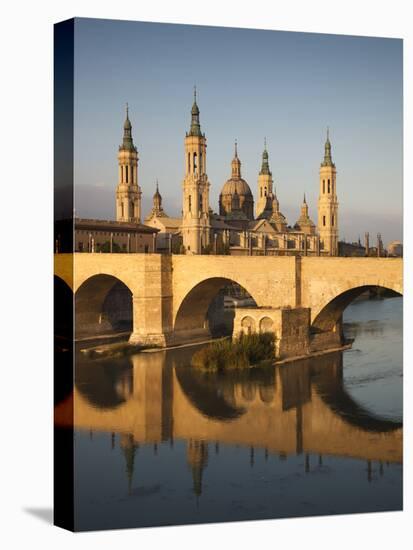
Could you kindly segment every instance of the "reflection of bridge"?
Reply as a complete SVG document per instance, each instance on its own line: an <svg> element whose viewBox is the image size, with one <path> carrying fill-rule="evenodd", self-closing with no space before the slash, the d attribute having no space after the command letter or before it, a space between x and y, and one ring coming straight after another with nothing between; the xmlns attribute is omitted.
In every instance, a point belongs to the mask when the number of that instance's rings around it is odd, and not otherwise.
<svg viewBox="0 0 413 550"><path fill-rule="evenodd" d="M85 325L96 331L102 322L103 306L109 292L120 281L131 293L133 327L131 340L135 342L164 344L186 341L209 334L206 324L206 316L209 305L220 289L232 281L244 288L261 308L310 308L312 332L318 333L322 346L324 336L326 343L337 330L344 308L366 289L379 286L402 294L402 278L403 268L402 259L374 258L250 257L218 256L172 256L133 254L59 254L55 256L55 275L75 292L77 327Z"/></svg>
<svg viewBox="0 0 413 550"><path fill-rule="evenodd" d="M378 418L361 408L344 390L342 375L342 353L337 353L296 363L283 367L229 373L219 376L202 373L184 365L189 362L193 349L183 349L172 352L143 353L124 359L124 366L111 367L111 363L95 361L77 367L75 393L56 406L56 421L58 425L71 424L70 412L74 404L74 427L129 435L135 443L155 443L172 439L184 439L190 441L209 441L265 449L271 453L311 453L352 457L373 461L402 462L402 429L400 423Z"/></svg>

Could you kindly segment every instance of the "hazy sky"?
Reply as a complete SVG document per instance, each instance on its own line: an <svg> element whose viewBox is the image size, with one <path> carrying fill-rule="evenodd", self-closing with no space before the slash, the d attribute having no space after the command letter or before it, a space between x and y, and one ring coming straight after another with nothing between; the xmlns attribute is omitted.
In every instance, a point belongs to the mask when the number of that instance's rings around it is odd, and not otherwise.
<svg viewBox="0 0 413 550"><path fill-rule="evenodd" d="M367 230L373 235L381 231L385 243L402 236L402 40L345 36L86 19L77 19L75 27L75 154L76 216L113 219L118 170L116 156L122 137L125 103L129 103L134 141L139 153L139 181L143 194L143 215L149 211L158 177L164 207L169 215L179 215L181 208L181 186L184 173L184 136L189 127L194 83L197 87L202 130L207 136L207 171L211 185L210 204L217 212L219 191L229 175L235 137L242 165L242 173L256 197L257 179L265 135L267 140L271 168L281 209L290 224L296 223L304 190L313 220L317 222L318 170L323 156L326 127L330 127L333 159L336 164L340 238L355 240Z"/></svg>

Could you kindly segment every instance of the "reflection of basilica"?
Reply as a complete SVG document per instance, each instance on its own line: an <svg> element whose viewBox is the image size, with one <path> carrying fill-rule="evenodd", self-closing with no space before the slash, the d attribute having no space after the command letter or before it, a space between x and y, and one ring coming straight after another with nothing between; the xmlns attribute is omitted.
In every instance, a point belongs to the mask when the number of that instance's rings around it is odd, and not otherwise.
<svg viewBox="0 0 413 550"><path fill-rule="evenodd" d="M255 450L262 449L266 455L286 456L298 454L332 455L381 462L402 462L402 427L400 423L376 417L356 403L346 391L343 385L341 352L281 367L229 372L223 375L207 374L181 365L189 364L194 348L184 349L140 354L117 361L115 366L110 360L94 361L78 365L74 395L74 416L76 429L119 434L119 441L125 460L129 487L131 491L135 455L140 445L182 440L187 444L187 462L192 473L194 493L199 496L202 491L203 472L208 463L208 456L216 445L216 453L220 444L238 445L249 449L253 466ZM56 421L58 425L67 425L67 407L71 406L72 395L56 405ZM307 456L306 470L310 468Z"/></svg>

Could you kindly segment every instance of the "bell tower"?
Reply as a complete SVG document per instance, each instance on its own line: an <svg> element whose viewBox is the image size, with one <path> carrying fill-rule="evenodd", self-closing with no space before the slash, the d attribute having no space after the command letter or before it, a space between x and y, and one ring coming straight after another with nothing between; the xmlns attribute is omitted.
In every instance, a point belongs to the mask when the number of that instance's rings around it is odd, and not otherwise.
<svg viewBox="0 0 413 550"><path fill-rule="evenodd" d="M256 208L256 218L271 212L273 188L273 183L272 174L269 167L268 157L268 153L266 145L266 140L264 140L264 150L262 156L262 164L258 179L258 198Z"/></svg>
<svg viewBox="0 0 413 550"><path fill-rule="evenodd" d="M203 248L210 245L210 234L209 191L210 186L206 172L206 139L200 128L199 111L196 98L196 88L194 88L194 101L191 112L191 127L185 138L185 175L183 183L182 226L181 227L183 242L187 254L201 254Z"/></svg>
<svg viewBox="0 0 413 550"><path fill-rule="evenodd" d="M325 144L325 152L324 159L320 166L320 187L318 205L318 230L320 238L321 250L321 255L338 256L338 204L336 190L336 168L331 156L331 144L329 138L329 131L327 128L327 138Z"/></svg>
<svg viewBox="0 0 413 550"><path fill-rule="evenodd" d="M124 125L123 143L119 146L118 159L119 171L118 180L118 184L116 192L116 220L123 222L141 223L141 190L138 184L138 152L133 142L132 133L132 126L129 117L129 112L128 105L126 105L126 119Z"/></svg>

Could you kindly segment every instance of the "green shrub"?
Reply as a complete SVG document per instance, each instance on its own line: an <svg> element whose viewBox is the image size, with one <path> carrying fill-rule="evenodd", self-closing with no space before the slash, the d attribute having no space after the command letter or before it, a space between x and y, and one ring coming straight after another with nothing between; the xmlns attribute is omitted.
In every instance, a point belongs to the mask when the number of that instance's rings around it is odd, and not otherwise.
<svg viewBox="0 0 413 550"><path fill-rule="evenodd" d="M247 335L242 335L232 340L221 340L212 343L206 346L194 354L190 363L195 367L207 370L218 371L232 369L241 369L249 367L265 360L270 360L274 359L274 347L275 341L273 333L255 333Z"/></svg>

